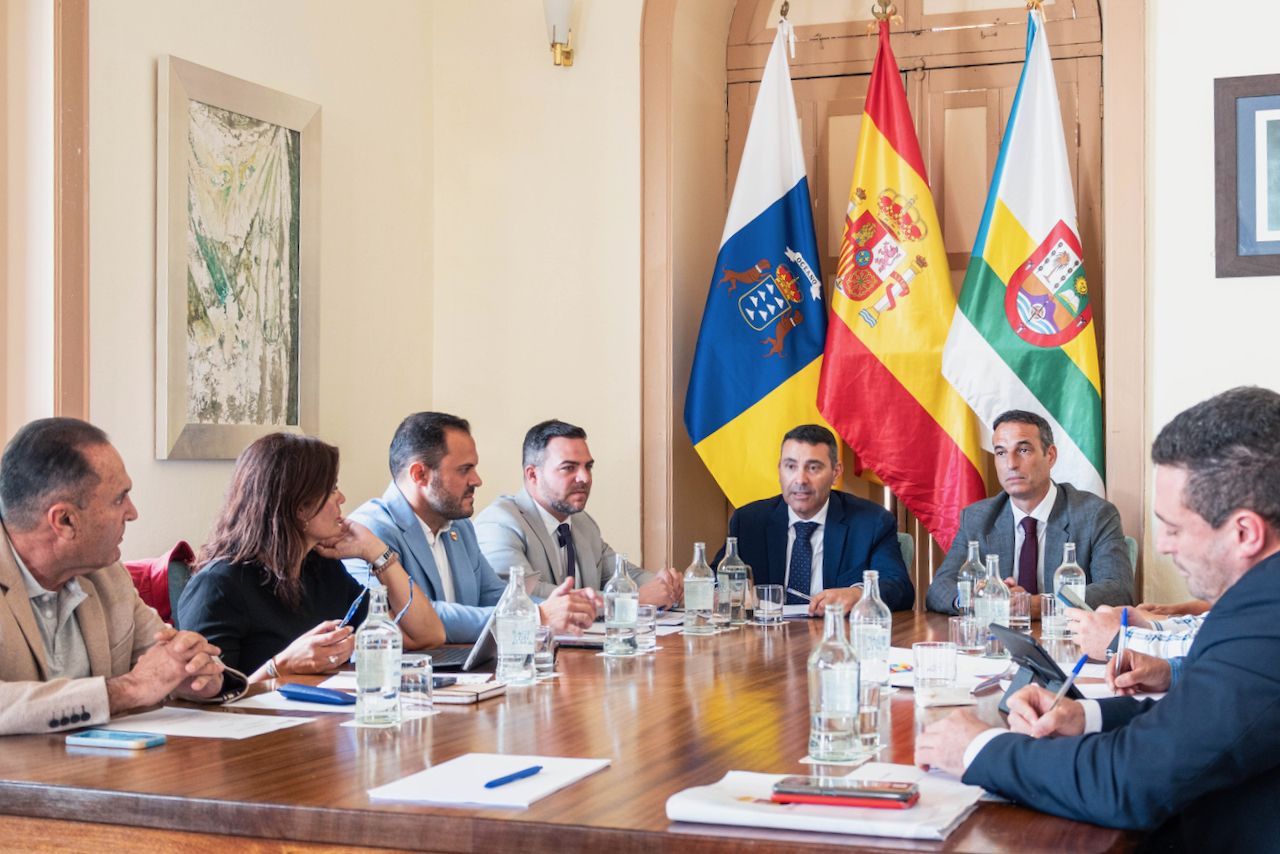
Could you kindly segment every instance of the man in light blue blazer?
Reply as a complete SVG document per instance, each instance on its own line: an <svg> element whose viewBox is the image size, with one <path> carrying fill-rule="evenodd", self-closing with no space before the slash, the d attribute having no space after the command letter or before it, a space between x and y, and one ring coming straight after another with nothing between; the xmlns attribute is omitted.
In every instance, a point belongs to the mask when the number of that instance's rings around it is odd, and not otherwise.
<svg viewBox="0 0 1280 854"><path fill-rule="evenodd" d="M471 521L475 489L483 483L477 472L478 454L467 420L443 413L421 412L408 416L398 427L390 445L389 462L393 480L381 497L368 501L351 514L351 518L365 525L398 553L413 581L429 596L446 629L447 643L474 643L506 586L482 555ZM589 596L571 593L568 585L561 585L539 604L541 621L560 632L586 628L595 618L595 608ZM359 577L366 567L349 564L352 574Z"/></svg>

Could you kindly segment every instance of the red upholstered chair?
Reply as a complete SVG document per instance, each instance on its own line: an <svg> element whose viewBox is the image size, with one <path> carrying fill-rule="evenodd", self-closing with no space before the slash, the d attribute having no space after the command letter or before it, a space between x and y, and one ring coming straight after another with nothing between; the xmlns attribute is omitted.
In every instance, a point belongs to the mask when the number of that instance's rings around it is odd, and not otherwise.
<svg viewBox="0 0 1280 854"><path fill-rule="evenodd" d="M186 583L190 576L194 553L190 545L184 541L179 541L168 553L155 558L124 562L140 597L149 605L154 608L163 620L172 624L177 602Z"/></svg>

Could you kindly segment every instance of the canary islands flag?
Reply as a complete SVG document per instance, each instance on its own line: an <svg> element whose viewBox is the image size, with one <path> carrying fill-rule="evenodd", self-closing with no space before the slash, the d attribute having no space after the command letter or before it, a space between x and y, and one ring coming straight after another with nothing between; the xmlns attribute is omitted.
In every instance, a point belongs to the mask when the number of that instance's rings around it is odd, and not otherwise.
<svg viewBox="0 0 1280 854"><path fill-rule="evenodd" d="M944 549L950 547L964 506L986 497L980 438L972 412L941 374L942 351L955 301L942 235L901 77L891 48L888 21L880 22L880 40L863 113L819 391L819 408L855 451L862 466L870 469L901 499Z"/></svg>
<svg viewBox="0 0 1280 854"><path fill-rule="evenodd" d="M778 494L778 451L784 432L799 424L822 422L814 403L827 326L810 198L793 93L785 49L791 26L782 20L775 37L758 92L701 323L685 405L685 426L697 451L733 506Z"/></svg>
<svg viewBox="0 0 1280 854"><path fill-rule="evenodd" d="M1053 473L1054 479L1102 495L1104 466L1100 376L1091 307L1057 92L1042 14L1036 9L1029 14L1027 53L981 222L944 351L943 372L981 419L989 445L989 426L1001 412L1015 408L1044 414L1053 429L1058 456Z"/></svg>

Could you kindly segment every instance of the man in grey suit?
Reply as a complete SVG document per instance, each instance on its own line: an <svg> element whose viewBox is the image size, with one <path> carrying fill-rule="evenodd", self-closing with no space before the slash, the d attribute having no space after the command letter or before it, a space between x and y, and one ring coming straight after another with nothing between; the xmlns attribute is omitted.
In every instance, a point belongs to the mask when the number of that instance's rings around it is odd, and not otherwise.
<svg viewBox="0 0 1280 854"><path fill-rule="evenodd" d="M474 507L474 492L483 483L478 474L478 453L467 420L440 412L419 412L404 418L393 437L389 452L389 465L393 478L382 497L366 501L350 517L366 526L398 553L402 566L430 599L445 626L448 643L475 642L504 590L504 584L481 554L470 518ZM539 606L540 620L559 632L580 630L594 622L596 605L588 597L570 592L567 586L544 593ZM348 561L348 571L359 579L366 574L368 565L362 561Z"/></svg>
<svg viewBox="0 0 1280 854"><path fill-rule="evenodd" d="M1053 574L1062 561L1064 543L1075 542L1077 561L1087 573L1086 600L1092 606L1133 604L1133 572L1117 508L1102 498L1050 480L1050 471L1057 457L1051 427L1041 415L1015 409L999 415L993 426L992 443L1003 493L970 505L962 511L959 530L925 597L929 610L956 614L956 575L967 556L967 542L979 541L982 554L999 555L1001 575L1013 591L1053 592ZM1038 617L1038 602L1033 599L1033 617Z"/></svg>
<svg viewBox="0 0 1280 854"><path fill-rule="evenodd" d="M487 562L505 576L512 566L522 566L540 579L535 594L544 595L572 577L577 588L600 590L615 572L616 554L602 536L597 522L584 510L591 491L594 463L582 428L554 419L535 424L525 435L522 454L524 489L517 494L501 496L476 518L476 533ZM673 568L650 574L627 562L628 569L639 586L640 603L667 607L681 600L683 579Z"/></svg>

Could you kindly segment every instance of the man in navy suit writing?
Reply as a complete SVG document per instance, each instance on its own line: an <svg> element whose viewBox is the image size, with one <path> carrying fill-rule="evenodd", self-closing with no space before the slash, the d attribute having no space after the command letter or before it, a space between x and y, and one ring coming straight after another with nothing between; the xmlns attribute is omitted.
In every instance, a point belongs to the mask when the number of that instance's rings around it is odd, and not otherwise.
<svg viewBox="0 0 1280 854"><path fill-rule="evenodd" d="M1121 693L1169 690L1159 702L1122 696L1098 701L1064 701L1051 710L1052 694L1032 685L1009 699L1011 732L989 728L969 712L957 713L928 727L916 740L916 764L936 766L1022 804L1059 815L1103 825L1157 831L1150 847L1160 850L1272 850L1280 824L1280 646L1280 394L1261 388L1236 388L1180 413L1161 431L1153 446L1158 549L1171 557L1193 595L1213 604L1174 681L1167 663L1128 653L1108 665L1108 682Z"/></svg>
<svg viewBox="0 0 1280 854"><path fill-rule="evenodd" d="M891 610L911 609L915 594L901 554L894 517L875 503L832 489L833 483L842 473L835 436L821 425L800 425L787 433L782 442L779 466L781 495L742 506L730 517L729 536L738 538L741 558L753 568L755 584L783 584L788 605L811 599L809 613L821 616L829 602L841 602L846 615L862 595L863 572L868 569L878 571L881 596Z"/></svg>

